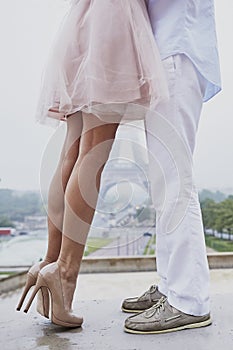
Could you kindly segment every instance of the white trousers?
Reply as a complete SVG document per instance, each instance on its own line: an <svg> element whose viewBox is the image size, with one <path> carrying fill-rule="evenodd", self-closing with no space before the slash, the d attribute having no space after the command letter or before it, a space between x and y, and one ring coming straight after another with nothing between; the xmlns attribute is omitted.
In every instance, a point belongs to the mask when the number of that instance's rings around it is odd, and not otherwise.
<svg viewBox="0 0 233 350"><path fill-rule="evenodd" d="M170 304L183 312L194 315L203 315L209 312L209 273L200 205L197 192L193 178L193 166L192 161L196 135L202 106L202 100L205 82L189 59L183 54L167 57L163 62L168 81L170 96L170 101L161 103L157 109L158 114L156 118L152 112L148 114L145 121L147 142L149 154L149 178L152 199L156 212L156 248L157 270L160 277L159 290L167 296Z"/></svg>

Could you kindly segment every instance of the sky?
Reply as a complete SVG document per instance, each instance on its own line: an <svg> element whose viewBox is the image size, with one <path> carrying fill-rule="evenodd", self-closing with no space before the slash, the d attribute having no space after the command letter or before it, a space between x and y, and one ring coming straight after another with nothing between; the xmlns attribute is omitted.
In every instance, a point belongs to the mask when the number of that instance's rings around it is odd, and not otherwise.
<svg viewBox="0 0 233 350"><path fill-rule="evenodd" d="M54 129L47 126L40 125L35 122L35 114L41 83L41 75L47 59L50 46L62 18L67 10L67 1L63 0L0 0L0 41L1 45L0 66L0 177L0 188L9 188L21 190L37 190L41 187L39 178L41 163L47 143L54 133ZM233 77L233 47L232 43L233 23L232 19L233 7L233 0L215 0L217 33L223 86L223 91L204 105L197 136L197 143L194 158L195 177L198 188L221 189L233 188L233 95L232 91Z"/></svg>

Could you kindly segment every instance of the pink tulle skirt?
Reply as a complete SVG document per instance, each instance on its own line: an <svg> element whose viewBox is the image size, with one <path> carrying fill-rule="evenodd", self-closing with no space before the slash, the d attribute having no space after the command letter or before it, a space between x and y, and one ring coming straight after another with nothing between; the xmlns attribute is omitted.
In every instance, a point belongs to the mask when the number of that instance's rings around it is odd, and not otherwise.
<svg viewBox="0 0 233 350"><path fill-rule="evenodd" d="M54 43L43 77L43 82L36 115L37 121L57 127L60 120L66 120L67 116L78 111L95 114L102 120L118 122L136 119L141 119L145 117L145 111L155 107L158 102L168 98L168 90L160 57L152 31L145 2L144 0L74 0L62 23Z"/></svg>

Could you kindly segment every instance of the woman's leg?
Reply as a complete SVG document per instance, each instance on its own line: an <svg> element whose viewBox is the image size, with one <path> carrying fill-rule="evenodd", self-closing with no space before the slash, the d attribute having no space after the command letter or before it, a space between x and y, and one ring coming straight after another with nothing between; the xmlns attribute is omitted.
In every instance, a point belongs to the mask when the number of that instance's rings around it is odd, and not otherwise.
<svg viewBox="0 0 233 350"><path fill-rule="evenodd" d="M95 116L91 114L83 114L83 130L80 142L79 155L68 182L65 193L65 205L61 251L58 259L63 287L65 305L70 308L72 301L81 262L84 250L86 240L94 214L96 206L102 171L108 159L118 126L118 124L114 123L108 124L101 121Z"/></svg>
<svg viewBox="0 0 233 350"><path fill-rule="evenodd" d="M60 158L58 165L50 185L48 197L48 243L46 256L44 260L47 262L52 262L56 261L59 255L61 246L62 236L62 230L64 210L64 195L69 178L78 157L80 138L82 131L82 114L79 112L68 117L67 122L67 129L66 136Z"/></svg>

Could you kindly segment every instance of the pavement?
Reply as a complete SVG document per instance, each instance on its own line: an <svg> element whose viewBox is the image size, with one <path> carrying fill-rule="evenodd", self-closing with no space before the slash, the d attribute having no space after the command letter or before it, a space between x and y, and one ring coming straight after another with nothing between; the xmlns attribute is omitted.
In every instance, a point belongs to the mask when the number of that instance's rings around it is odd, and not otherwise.
<svg viewBox="0 0 233 350"><path fill-rule="evenodd" d="M79 276L78 286L74 301L74 311L85 318L82 328L72 330L52 325L50 321L37 314L34 302L28 314L14 311L18 301L21 289L1 296L0 305L0 350L31 350L35 349L44 350L144 350L158 349L165 350L216 350L233 350L233 344L233 269L220 269L211 271L211 286L210 290L211 300L211 309L213 324L208 327L157 335L132 335L123 332L123 325L127 314L122 313L120 309L122 298L138 295L145 291L150 285L158 282L158 275L154 272L116 273L106 274L83 274Z"/></svg>

